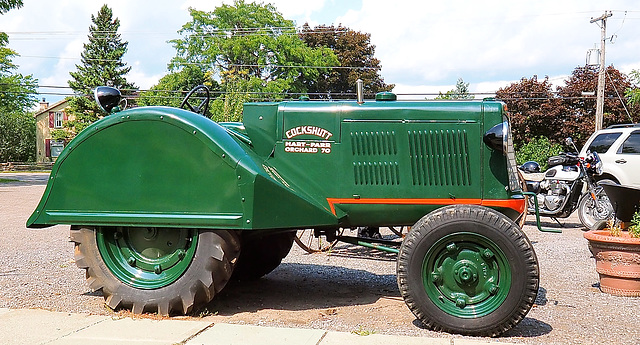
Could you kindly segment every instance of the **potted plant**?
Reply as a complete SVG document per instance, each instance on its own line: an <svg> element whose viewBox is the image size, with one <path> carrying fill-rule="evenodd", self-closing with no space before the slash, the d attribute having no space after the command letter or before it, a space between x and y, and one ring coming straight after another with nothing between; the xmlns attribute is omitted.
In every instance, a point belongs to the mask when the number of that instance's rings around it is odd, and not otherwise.
<svg viewBox="0 0 640 345"><path fill-rule="evenodd" d="M607 228L603 230L594 230L586 232L583 236L589 241L589 248L596 260L596 270L600 275L600 290L613 295L622 296L640 297L640 213L638 209L640 202L640 189L626 186L603 183L603 187L613 206L616 217L608 222Z"/></svg>

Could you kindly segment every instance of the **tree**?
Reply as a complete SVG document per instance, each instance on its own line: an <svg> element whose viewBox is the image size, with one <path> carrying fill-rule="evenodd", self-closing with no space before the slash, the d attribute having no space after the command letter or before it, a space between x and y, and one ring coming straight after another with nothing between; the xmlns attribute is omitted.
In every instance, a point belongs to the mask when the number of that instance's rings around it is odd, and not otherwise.
<svg viewBox="0 0 640 345"><path fill-rule="evenodd" d="M23 6L23 1L21 0L0 0L0 14L4 14L8 12L9 10L19 8Z"/></svg>
<svg viewBox="0 0 640 345"><path fill-rule="evenodd" d="M332 51L326 48L309 48L299 39L293 22L284 18L273 5L267 4L246 3L242 0L235 0L233 5L221 5L212 12L206 12L190 9L191 21L185 24L179 32L184 37L171 41L177 52L170 65L171 69L192 65L197 65L212 73L213 79L220 80L224 93L226 84L224 79L232 79L245 84L242 88L249 85L255 93L252 97L274 98L273 95L265 95L259 92L277 92L282 99L282 93L298 93L307 91L303 80L316 79L323 72L328 70L323 67L335 65L338 61Z"/></svg>
<svg viewBox="0 0 640 345"><path fill-rule="evenodd" d="M30 114L26 112L15 111L7 113L0 113L0 162L19 162L32 161L35 159L36 147L36 122L34 117Z"/></svg>
<svg viewBox="0 0 640 345"><path fill-rule="evenodd" d="M4 33L0 32L0 111L4 113L9 112L27 112L31 106L35 103L36 99L35 95L37 86L37 80L31 75L26 76L18 73L13 72L19 67L13 63L13 58L19 55L14 51L7 47L8 42L8 35Z"/></svg>
<svg viewBox="0 0 640 345"><path fill-rule="evenodd" d="M36 129L35 120L29 111L36 101L37 80L31 75L26 76L13 72L19 67L13 63L13 57L17 56L16 52L8 48L8 36L0 31L0 161L29 161L35 159L35 137Z"/></svg>
<svg viewBox="0 0 640 345"><path fill-rule="evenodd" d="M160 79L159 82L148 91L141 92L138 102L139 105L162 105L166 106L179 107L183 99L190 90L194 87L202 84L207 86L211 91L215 91L219 90L219 84L214 80L199 66L192 65L188 65L177 71L171 72Z"/></svg>
<svg viewBox="0 0 640 345"><path fill-rule="evenodd" d="M563 124L563 115L565 111L563 104L553 93L552 85L546 76L542 82L538 81L537 75L530 78L523 78L518 82L496 91L496 97L506 103L510 116L514 145L518 148L536 137L543 136L558 144L566 134Z"/></svg>
<svg viewBox="0 0 640 345"><path fill-rule="evenodd" d="M91 95L91 89L101 85L111 85L120 89L125 96L134 92L135 85L128 82L124 76L132 69L121 60L126 52L128 43L121 40L121 36L117 32L120 26L120 22L118 18L113 19L112 10L105 4L99 11L97 16L91 15L92 24L89 28L89 42L84 45L84 49L81 55L81 65L76 65L77 72L70 72L72 79L67 83L79 96L69 98L70 105L67 113L76 119L68 122L73 136L96 120L101 112L91 98L85 97Z"/></svg>
<svg viewBox="0 0 640 345"><path fill-rule="evenodd" d="M372 94L383 91L391 91L395 85L385 83L379 73L381 68L380 61L374 56L375 46L370 43L370 34L355 31L339 25L338 27L321 25L312 28L306 22L299 35L304 42L310 47L315 48L325 47L331 49L337 57L339 66L323 73L316 78L303 80L308 92L313 94L317 93L319 97L344 98L353 98L356 91L356 80L362 79L365 93Z"/></svg>
<svg viewBox="0 0 640 345"><path fill-rule="evenodd" d="M440 91L439 94L435 99L448 99L455 100L474 99L475 97L469 94L469 83L465 83L463 79L459 78L457 81L455 89L448 91L443 95Z"/></svg>
<svg viewBox="0 0 640 345"><path fill-rule="evenodd" d="M632 70L629 76L631 81L634 85L626 90L625 91L625 95L628 99L629 104L635 107L640 105L640 88L637 87L640 83L640 70Z"/></svg>
<svg viewBox="0 0 640 345"><path fill-rule="evenodd" d="M582 93L586 91L595 91L597 87L598 72L597 67L584 66L575 68L570 77L565 82L566 86L557 87L558 97L562 98L566 112L564 120L564 128L567 136L571 136L578 142L583 143L595 131L595 118L596 98L583 96ZM635 121L630 114L638 114L637 106L630 106L623 96L625 91L631 87L628 77L612 66L608 66L606 70L603 127L619 123L627 123ZM629 115L625 109L629 109Z"/></svg>

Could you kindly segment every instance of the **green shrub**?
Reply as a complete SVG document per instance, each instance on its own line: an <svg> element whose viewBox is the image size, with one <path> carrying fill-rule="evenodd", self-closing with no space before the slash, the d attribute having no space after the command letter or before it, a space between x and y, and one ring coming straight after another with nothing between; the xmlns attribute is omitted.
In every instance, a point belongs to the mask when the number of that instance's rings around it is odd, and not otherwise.
<svg viewBox="0 0 640 345"><path fill-rule="evenodd" d="M526 143L516 150L516 159L518 166L528 161L537 161L541 168L541 171L545 171L548 167L547 162L548 158L552 156L557 155L562 151L562 146L559 144L552 144L549 139L543 136L541 136L533 139Z"/></svg>
<svg viewBox="0 0 640 345"><path fill-rule="evenodd" d="M640 238L640 212L636 211L633 216L632 220L631 221L631 225L628 229L630 236L636 238Z"/></svg>

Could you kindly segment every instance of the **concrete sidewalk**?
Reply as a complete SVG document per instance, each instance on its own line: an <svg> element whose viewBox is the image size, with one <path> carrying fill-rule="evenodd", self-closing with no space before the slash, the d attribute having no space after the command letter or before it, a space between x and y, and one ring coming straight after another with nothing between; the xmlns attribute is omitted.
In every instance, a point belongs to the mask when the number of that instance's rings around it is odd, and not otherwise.
<svg viewBox="0 0 640 345"><path fill-rule="evenodd" d="M62 313L35 309L10 309L0 308L0 344L63 344L67 345L82 344L100 345L125 344L183 344L188 345L207 344L244 345L250 344L289 345L410 345L426 344L441 345L461 345L506 344L501 342L488 342L450 337L434 338L382 335L377 334L362 336L349 333L309 329L280 328L230 324L215 324L203 321L171 320L158 320L123 318L118 319L107 316Z"/></svg>

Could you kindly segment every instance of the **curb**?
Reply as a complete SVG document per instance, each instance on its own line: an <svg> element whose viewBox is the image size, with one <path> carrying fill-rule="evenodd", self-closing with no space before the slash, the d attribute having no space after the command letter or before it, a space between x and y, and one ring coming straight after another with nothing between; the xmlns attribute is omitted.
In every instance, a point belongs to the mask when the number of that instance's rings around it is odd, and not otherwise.
<svg viewBox="0 0 640 345"><path fill-rule="evenodd" d="M361 336L350 333L310 329L281 328L234 324L214 323L203 321L179 320L159 320L124 318L115 318L107 316L54 312L38 309L14 309L0 308L0 338L3 344L11 345L26 344L70 345L79 344L105 345L129 343L156 345L162 344L171 345L175 344L192 345L208 344L225 345L267 344L274 345L340 345L344 344L355 345L417 345L421 344L444 345L471 345L506 344L502 342L490 342L456 338L452 336L440 338L400 336L376 334Z"/></svg>

